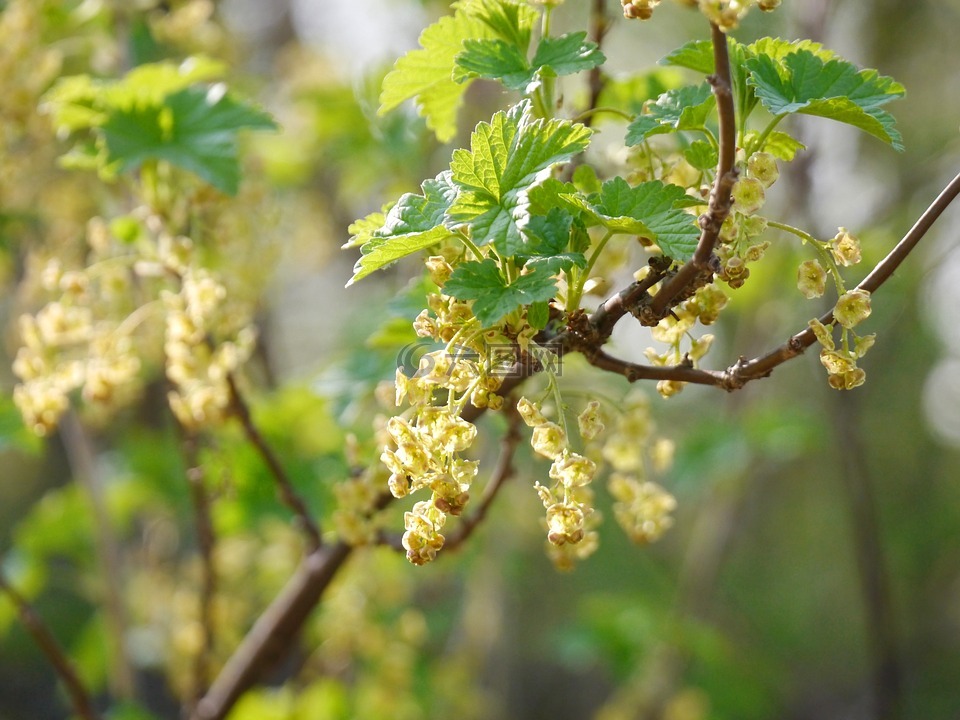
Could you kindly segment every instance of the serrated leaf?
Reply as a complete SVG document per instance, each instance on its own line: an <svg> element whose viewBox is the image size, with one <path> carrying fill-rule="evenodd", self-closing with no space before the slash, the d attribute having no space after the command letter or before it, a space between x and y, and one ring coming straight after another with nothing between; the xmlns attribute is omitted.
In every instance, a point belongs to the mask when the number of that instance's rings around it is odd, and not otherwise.
<svg viewBox="0 0 960 720"><path fill-rule="evenodd" d="M382 225L370 233L369 229L376 213L351 226L351 232L367 233L367 239L361 247L361 256L354 268L354 274L347 286L403 257L430 247L451 237L453 233L443 225L444 214L456 196L457 188L452 184L450 171L444 171L434 179L425 181L422 185L423 195L407 193L384 215ZM348 246L353 247L356 243L352 241Z"/></svg>
<svg viewBox="0 0 960 720"><path fill-rule="evenodd" d="M420 115L424 117L428 126L442 143L450 141L456 133L456 116L468 85L458 82L453 75L455 57L462 51L464 42L469 39L484 39L492 37L492 31L485 23L458 7L454 15L441 18L422 32L419 39L420 49L412 50L399 59L384 79L380 99L379 115L383 115L408 99L415 98Z"/></svg>
<svg viewBox="0 0 960 720"><path fill-rule="evenodd" d="M708 142L704 140L696 140L684 149L683 153L684 157L690 165L699 170L707 170L716 168L718 161L718 152L716 148Z"/></svg>
<svg viewBox="0 0 960 720"><path fill-rule="evenodd" d="M592 131L583 125L555 119L532 119L529 101L524 101L507 112L497 112L489 123L480 123L471 136L471 150L459 149L454 152L451 164L453 182L461 189L461 193L447 212L448 221L458 225L469 225L473 240L480 245L492 243L503 256L512 256L522 248L521 227L530 214L527 193L531 188L546 179L553 165L567 160L586 148Z"/></svg>
<svg viewBox="0 0 960 720"><path fill-rule="evenodd" d="M542 77L548 71L555 76L564 76L591 69L604 63L606 59L596 43L586 40L586 32L582 31L554 37L546 37L540 41L531 64Z"/></svg>
<svg viewBox="0 0 960 720"><path fill-rule="evenodd" d="M518 48L522 53L526 53L529 47L532 31L539 17L538 12L527 4L516 0L472 0L456 4L469 14L473 15L487 26L496 36Z"/></svg>
<svg viewBox="0 0 960 720"><path fill-rule="evenodd" d="M879 106L904 95L903 86L888 77L882 76L874 70L859 70L849 62L836 58L825 61L810 51L803 49L784 56L780 62L767 55L760 55L746 62L749 72L748 81L754 88L759 100L769 112L775 115L798 113L820 116L855 126L888 143L898 150L903 149L901 136L894 127L894 118Z"/></svg>
<svg viewBox="0 0 960 720"><path fill-rule="evenodd" d="M573 224L573 216L559 208L553 208L544 216L532 216L523 231L528 240L522 257L528 267L541 267L553 274L569 269L574 266L585 267L587 262L582 252L566 252L571 240L571 231Z"/></svg>
<svg viewBox="0 0 960 720"><path fill-rule="evenodd" d="M644 113L628 126L626 144L632 146L642 142L651 135L674 130L690 130L703 128L707 117L715 106L715 99L708 83L703 83L695 86L688 86L668 91L659 96L656 102L648 105ZM655 121L656 125L651 124L650 120Z"/></svg>
<svg viewBox="0 0 960 720"><path fill-rule="evenodd" d="M686 204L688 199L683 188L658 181L649 181L632 188L623 178L617 177L604 183L600 193L588 198L587 214L597 223L616 233L633 234L644 236L656 242L665 255L677 260L685 261L691 258L698 242L700 231L691 215L676 206Z"/></svg>
<svg viewBox="0 0 960 720"><path fill-rule="evenodd" d="M363 218L357 220L348 226L348 232L351 236L348 242L342 245L340 249L346 249L361 246L373 239L375 232L381 228L385 221L385 215L383 211L377 211L367 215Z"/></svg>
<svg viewBox="0 0 960 720"><path fill-rule="evenodd" d="M457 80L461 82L477 77L499 80L508 88L514 90L523 90L531 81L534 74L526 58L516 46L499 39L482 40L470 39L463 42L463 51L456 56Z"/></svg>
<svg viewBox="0 0 960 720"><path fill-rule="evenodd" d="M788 134L780 131L773 131L767 138L763 145L762 150L771 154L780 159L788 162L793 160L799 151L806 149L805 145Z"/></svg>
<svg viewBox="0 0 960 720"><path fill-rule="evenodd" d="M519 307L552 299L556 293L556 282L550 273L541 267L519 277L513 283L507 283L495 260L488 258L482 261L469 261L459 265L443 287L445 293L464 301L473 300L472 311L483 327L492 326Z"/></svg>
<svg viewBox="0 0 960 720"><path fill-rule="evenodd" d="M209 89L192 87L168 96L163 105L152 105L112 111L102 127L110 162L118 162L122 171L148 160L164 160L194 173L223 192L233 195L238 191L240 172L238 158L237 135L240 129L275 129L277 124L266 113L225 95L223 86L217 85Z"/></svg>

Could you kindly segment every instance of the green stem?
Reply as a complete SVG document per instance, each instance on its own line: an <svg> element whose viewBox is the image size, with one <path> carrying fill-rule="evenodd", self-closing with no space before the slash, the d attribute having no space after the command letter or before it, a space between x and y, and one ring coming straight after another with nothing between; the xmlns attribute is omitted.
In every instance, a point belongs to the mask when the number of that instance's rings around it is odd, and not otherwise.
<svg viewBox="0 0 960 720"><path fill-rule="evenodd" d="M579 274L578 280L574 286L570 288L566 305L568 313L577 310L583 293L583 289L590 274L606 244L615 233L609 229L599 242L591 254L586 265Z"/></svg>
<svg viewBox="0 0 960 720"><path fill-rule="evenodd" d="M477 260L481 261L484 259L484 255L479 248L468 236L463 230L457 230L455 233L458 239L473 253Z"/></svg>
<svg viewBox="0 0 960 720"><path fill-rule="evenodd" d="M585 110L573 118L571 122L581 122L592 116L603 113L615 115L629 122L634 120L636 116L617 108L604 106Z"/></svg>
<svg viewBox="0 0 960 720"><path fill-rule="evenodd" d="M777 126L786 116L786 114L781 114L774 117L752 144L747 155L748 157L762 148L769 136Z"/></svg>
<svg viewBox="0 0 960 720"><path fill-rule="evenodd" d="M845 284L834 259L822 242L817 240L811 235L802 230L784 223L768 220L767 222L768 226L793 234L812 246L818 254L819 258L829 271L836 287L838 295L842 295L846 292L845 288Z"/></svg>

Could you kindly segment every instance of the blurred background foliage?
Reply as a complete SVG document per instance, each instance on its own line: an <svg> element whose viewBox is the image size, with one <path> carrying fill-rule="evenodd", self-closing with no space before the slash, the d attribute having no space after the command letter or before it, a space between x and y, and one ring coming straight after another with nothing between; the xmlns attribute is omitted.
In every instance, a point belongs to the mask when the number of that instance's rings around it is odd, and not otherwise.
<svg viewBox="0 0 960 720"><path fill-rule="evenodd" d="M777 369L773 376L732 395L693 386L671 401L652 400L659 432L677 441L676 464L664 483L679 499L676 526L659 544L633 547L607 518L598 553L571 573L557 573L545 555L533 480L545 473L541 464L521 452L515 477L467 548L417 569L386 548L358 553L330 590L286 664L263 687L245 695L230 717L236 720L332 718L701 719L957 718L960 711L960 510L960 210L952 208L876 298L869 326L878 336L864 387L842 395L828 389L813 353ZM336 484L352 471L343 451L347 433L370 437L376 383L391 376L410 318L411 262L360 288L343 289L355 257L340 250L349 223L443 169L450 156L409 109L377 117L378 84L394 58L415 45L418 31L449 7L433 0L111 1L0 2L0 142L0 273L6 357L0 379L9 391L18 313L36 306L25 284L36 255L75 256L87 219L118 202L115 190L56 166L60 146L37 105L57 76L81 71L113 78L136 63L202 52L229 62L233 82L273 112L283 132L249 138L247 180L269 197L271 221L253 229L277 258L258 306L259 354L251 364L256 419L316 515L329 519ZM99 698L114 697L112 718L175 718L179 699L189 696L197 640L199 560L180 438L164 408L164 384L156 377L117 419L70 415L61 430L42 444L24 430L7 391L0 398L0 543L4 574L45 618ZM786 0L778 13L750 16L736 37L807 37L905 84L908 94L893 107L907 150L902 156L854 131L812 119L793 127L810 148L772 195L779 217L827 238L842 224L862 236L866 268L884 255L960 166L958 0ZM201 451L214 498L217 579L215 660L221 663L296 566L300 545L260 460L236 427L226 426ZM798 248L779 238L719 325L716 367L771 348L805 325L811 310L792 289ZM0 718L64 718L69 713L54 676L4 598L0 598ZM687 39L706 37L701 17L666 3L651 24L622 23L612 2L613 28L604 45L611 79L654 93L653 63ZM469 92L455 146L462 146L474 124L510 99L481 82ZM571 358L564 369L567 385L614 399L627 389L621 378L597 378ZM621 145L623 124L602 122L596 160ZM561 27L582 27L589 3L570 0L557 16ZM640 353L644 336L617 328L620 354ZM503 423L484 417L480 427L492 451Z"/></svg>

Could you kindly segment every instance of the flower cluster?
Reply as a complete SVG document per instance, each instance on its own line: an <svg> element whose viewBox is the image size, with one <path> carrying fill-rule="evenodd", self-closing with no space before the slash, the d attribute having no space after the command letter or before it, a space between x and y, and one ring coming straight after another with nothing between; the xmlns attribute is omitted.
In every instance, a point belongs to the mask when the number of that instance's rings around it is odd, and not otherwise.
<svg viewBox="0 0 960 720"><path fill-rule="evenodd" d="M660 321L652 330L654 340L668 345L666 350L659 352L653 348L646 348L645 354L649 362L656 367L664 367L686 364L694 366L709 352L715 336L708 333L695 338L691 333L698 321L706 326L715 322L728 299L722 289L714 282L700 287L692 296L675 307L672 313ZM684 385L681 381L663 380L657 384L658 392L664 397L670 397L681 391Z"/></svg>
<svg viewBox="0 0 960 720"><path fill-rule="evenodd" d="M725 32L736 29L749 9L753 6L757 6L761 11L771 11L780 6L780 0L678 0L681 4L693 8L697 8L714 24Z"/></svg>
<svg viewBox="0 0 960 720"><path fill-rule="evenodd" d="M517 410L527 426L532 428L531 445L535 453L553 461L548 474L553 483L548 487L536 482L535 487L546 511L545 519L549 552L557 568L570 569L575 561L590 556L598 548L598 536L593 528L600 519L592 506L593 494L589 486L598 469L594 461L571 450L565 429L546 418L539 406L523 396L517 403ZM578 418L578 425L584 438L595 438L604 428L598 412L599 403L594 401L588 405Z"/></svg>
<svg viewBox="0 0 960 720"><path fill-rule="evenodd" d="M603 458L610 464L612 470L607 486L615 501L613 512L617 522L634 542L647 543L657 540L673 523L670 513L676 508L676 499L659 485L647 479L650 474L662 472L672 464L673 443L667 439L654 437L655 428L646 399L641 396L628 405L602 449Z"/></svg>
<svg viewBox="0 0 960 720"><path fill-rule="evenodd" d="M864 356L875 343L875 334L858 336L846 326L842 327L841 345L839 349L834 341L833 332L834 325L824 325L814 318L809 324L821 346L820 359L828 374L828 381L831 387L838 390L849 390L864 384L866 376L865 371L857 366L857 361ZM869 315L869 299L867 299L867 311ZM849 335L853 338L852 348ZM848 321L853 318L847 317ZM864 291L853 291L859 293Z"/></svg>

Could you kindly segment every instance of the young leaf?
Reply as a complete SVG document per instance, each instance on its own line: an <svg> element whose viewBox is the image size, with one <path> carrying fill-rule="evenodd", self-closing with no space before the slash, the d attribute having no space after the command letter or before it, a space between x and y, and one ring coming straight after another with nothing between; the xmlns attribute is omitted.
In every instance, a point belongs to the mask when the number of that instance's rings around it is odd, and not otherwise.
<svg viewBox="0 0 960 720"><path fill-rule="evenodd" d="M516 46L499 39L491 39L481 40L471 39L464 42L462 52L455 57L457 80L461 82L477 77L500 80L507 88L514 90L523 90L532 81L534 74L526 58Z"/></svg>
<svg viewBox="0 0 960 720"><path fill-rule="evenodd" d="M767 138L761 150L769 153L782 160L789 162L795 158L797 152L806 149L805 145L788 134L780 131L773 131Z"/></svg>
<svg viewBox="0 0 960 720"><path fill-rule="evenodd" d="M682 187L650 180L632 188L623 178L617 177L604 183L600 193L587 199L586 213L588 218L614 232L640 235L654 241L666 255L674 259L684 261L691 258L698 242L700 232L692 216L678 207L686 204L687 197Z"/></svg>
<svg viewBox="0 0 960 720"><path fill-rule="evenodd" d="M687 86L665 92L653 103L648 106L645 113L632 122L628 127L626 138L626 145L631 146L637 145L652 135L664 133L674 130L689 130L703 128L707 117L715 105L715 99L708 83L703 83L696 86Z"/></svg>
<svg viewBox="0 0 960 720"><path fill-rule="evenodd" d="M553 38L545 38L540 42L532 62L528 62L524 54L518 47L503 40L469 40L464 42L464 50L455 58L460 81L475 77L500 80L510 90L526 91L539 78L567 75L591 68L603 63L605 59L596 44L585 40L587 34L580 32Z"/></svg>
<svg viewBox="0 0 960 720"><path fill-rule="evenodd" d="M879 107L884 104L903 95L904 87L888 77L881 76L874 70L859 70L850 63L836 58L825 61L809 50L797 50L778 61L767 55L760 55L746 62L749 72L748 82L755 88L757 97L767 110L775 115L800 113L824 117L855 126L888 143L898 150L903 150L902 140L891 115Z"/></svg>
<svg viewBox="0 0 960 720"><path fill-rule="evenodd" d="M552 166L569 159L586 148L592 131L583 125L555 119L532 119L529 101L525 101L507 111L495 113L490 124L481 122L471 136L471 150L459 149L454 152L451 166L453 182L462 190L446 214L450 221L459 225L469 225L473 240L480 245L492 243L502 256L513 256L522 249L523 243L520 228L529 216L529 202L526 195L529 189L546 179Z"/></svg>
<svg viewBox="0 0 960 720"><path fill-rule="evenodd" d="M522 256L526 261L526 267L542 267L552 274L565 270L569 270L572 266L585 267L587 262L582 252L566 252L570 243L573 218L568 212L554 207L544 216L532 216L523 231L528 240Z"/></svg>
<svg viewBox="0 0 960 720"><path fill-rule="evenodd" d="M707 170L716 168L718 161L718 152L716 148L708 142L704 140L696 140L683 150L684 157L690 165L699 170Z"/></svg>
<svg viewBox="0 0 960 720"><path fill-rule="evenodd" d="M499 38L513 45L525 55L529 47L532 31L539 17L538 12L527 3L514 0L470 0L456 4L466 12L477 17L483 23Z"/></svg>
<svg viewBox="0 0 960 720"><path fill-rule="evenodd" d="M456 117L467 85L456 81L453 76L454 58L461 52L465 40L491 38L493 33L484 22L466 12L458 6L453 16L444 17L423 31L419 39L420 49L412 50L399 59L384 79L381 93L379 114L383 115L408 99L416 97L418 110L441 142L449 142L456 134Z"/></svg>
<svg viewBox="0 0 960 720"><path fill-rule="evenodd" d="M549 272L539 267L508 284L502 275L495 260L488 258L482 261L469 261L459 265L444 286L444 292L461 300L473 300L473 313L484 327L494 325L507 315L520 307L538 302L545 302L553 298L557 290L555 281Z"/></svg>
<svg viewBox="0 0 960 720"><path fill-rule="evenodd" d="M216 85L208 89L194 87L179 91L167 97L163 105L149 105L111 112L102 127L110 162L119 162L121 171L148 160L164 160L193 172L225 193L236 194L239 184L237 133L243 128L274 129L277 125L266 113L239 102L224 94L223 85Z"/></svg>
<svg viewBox="0 0 960 720"><path fill-rule="evenodd" d="M596 44L586 39L586 32L581 31L560 36L543 38L540 42L533 59L532 64L539 76L564 76L591 69L604 63L607 60Z"/></svg>
<svg viewBox="0 0 960 720"><path fill-rule="evenodd" d="M451 237L453 233L443 225L444 214L456 195L457 189L452 185L449 171L423 183L423 196L409 193L402 196L386 215L382 224L361 247L361 256L354 268L354 275L347 284L348 286L399 259L432 246ZM368 232L372 215L351 226L351 232ZM349 246L356 245L352 241Z"/></svg>

